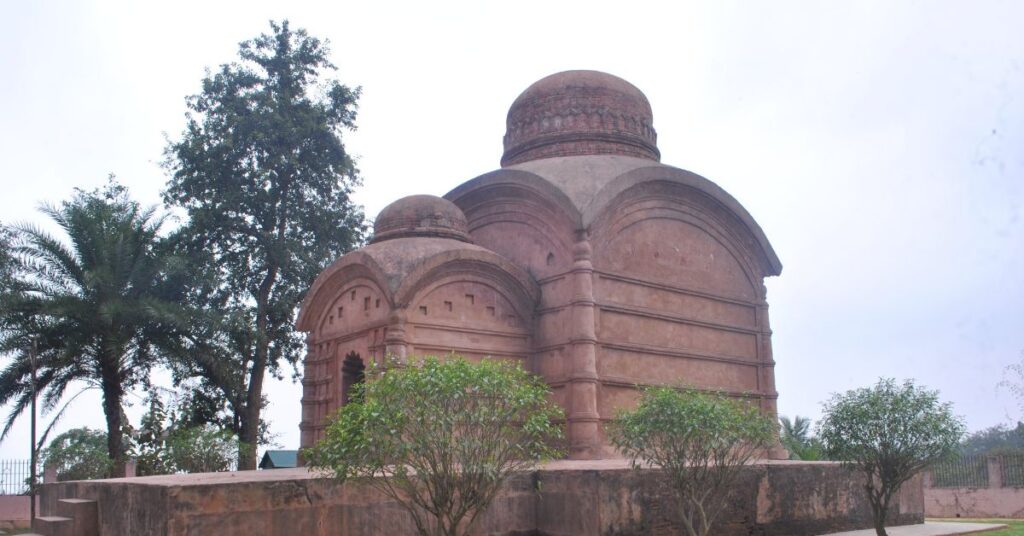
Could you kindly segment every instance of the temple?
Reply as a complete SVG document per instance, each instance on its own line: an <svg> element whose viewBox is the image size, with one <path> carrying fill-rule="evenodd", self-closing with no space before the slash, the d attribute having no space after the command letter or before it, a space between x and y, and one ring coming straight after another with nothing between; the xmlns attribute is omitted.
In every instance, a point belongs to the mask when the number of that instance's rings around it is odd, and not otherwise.
<svg viewBox="0 0 1024 536"><path fill-rule="evenodd" d="M298 328L308 334L302 404L301 447L308 447L321 438L330 415L347 401L349 390L371 362L456 353L471 359L513 359L546 380L566 414L571 459L596 459L616 456L604 437L604 425L620 407L632 405L642 385L675 385L717 391L751 400L774 419L777 399L764 278L780 274L781 265L760 227L738 201L708 179L661 163L650 103L640 90L620 78L594 71L569 71L548 76L526 89L509 108L501 168L467 181L443 197L420 195L398 199L379 213L369 245L342 256L320 274L310 290L299 315Z"/></svg>

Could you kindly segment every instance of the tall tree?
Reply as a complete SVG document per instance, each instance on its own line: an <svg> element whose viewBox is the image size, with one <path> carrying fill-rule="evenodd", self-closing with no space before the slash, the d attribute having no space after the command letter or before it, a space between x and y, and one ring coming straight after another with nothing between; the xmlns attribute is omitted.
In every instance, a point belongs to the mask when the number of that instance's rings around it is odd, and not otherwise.
<svg viewBox="0 0 1024 536"><path fill-rule="evenodd" d="M271 32L240 44L239 61L225 65L202 81L202 92L188 99L188 124L180 140L169 145L165 164L171 176L164 201L185 209L190 219L181 234L183 247L204 265L214 279L195 295L206 307L222 313L221 321L208 325L212 336L194 341L188 366L203 374L224 397L244 447L239 451L239 468L255 469L265 373L279 373L283 362L296 364L303 345L293 326L295 311L316 275L330 261L359 244L366 232L362 212L350 200L351 189L359 182L356 168L341 140L342 131L354 128L358 91L325 76L336 69L328 59L328 44L300 30L292 30L286 22L270 23Z"/></svg>
<svg viewBox="0 0 1024 536"><path fill-rule="evenodd" d="M5 320L0 333L0 353L11 353L13 359L0 374L0 404L14 403L2 435L6 435L15 420L31 401L29 349L34 343L38 351L38 390L42 393L44 412L55 408L76 380L101 390L107 427L107 450L118 472L123 469L125 450L123 438L123 399L127 390L148 382L148 373L156 357L154 349L170 337L180 317L173 259L160 248L158 233L164 219L155 216L154 209L144 209L129 198L126 189L112 180L105 188L90 192L78 191L72 199L57 206L44 205L41 210L67 234L67 242L29 224L12 227L13 286L5 289L0 305Z"/></svg>

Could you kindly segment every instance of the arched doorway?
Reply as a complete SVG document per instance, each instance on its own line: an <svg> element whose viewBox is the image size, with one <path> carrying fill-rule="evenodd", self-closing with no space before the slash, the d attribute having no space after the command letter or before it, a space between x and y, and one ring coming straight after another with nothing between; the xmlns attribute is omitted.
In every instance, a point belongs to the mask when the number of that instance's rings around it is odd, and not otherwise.
<svg viewBox="0 0 1024 536"><path fill-rule="evenodd" d="M341 405L349 403L353 385L363 382L365 378L365 366L359 354L353 351L346 355L341 367L342 375L342 380Z"/></svg>

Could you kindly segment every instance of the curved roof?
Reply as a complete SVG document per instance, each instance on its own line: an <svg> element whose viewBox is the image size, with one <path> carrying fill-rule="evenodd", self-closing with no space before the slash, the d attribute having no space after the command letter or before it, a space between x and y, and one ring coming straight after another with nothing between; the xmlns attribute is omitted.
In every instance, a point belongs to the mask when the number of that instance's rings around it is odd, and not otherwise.
<svg viewBox="0 0 1024 536"><path fill-rule="evenodd" d="M485 248L455 239L420 236L395 238L371 244L342 256L320 273L309 290L300 310L297 325L300 331L312 331L318 310L328 306L338 290L348 281L357 277L365 277L377 283L393 306L401 306L411 299L424 281L428 281L435 272L451 264L471 265L479 271L497 273L528 301L535 304L541 293L529 274L503 257Z"/></svg>
<svg viewBox="0 0 1024 536"><path fill-rule="evenodd" d="M668 181L694 188L708 195L733 214L744 225L760 248L767 276L781 273L782 265L763 231L753 218L739 202L715 183L694 173L646 159L617 155L588 155L548 158L526 162L479 176L453 189L444 197L458 205L463 197L475 191L492 185L512 182L540 190L536 185L539 180L551 186L543 188L556 190L571 203L574 213L569 215L581 229L587 229L618 195L637 185L654 181ZM526 175L535 177L528 181L522 178Z"/></svg>

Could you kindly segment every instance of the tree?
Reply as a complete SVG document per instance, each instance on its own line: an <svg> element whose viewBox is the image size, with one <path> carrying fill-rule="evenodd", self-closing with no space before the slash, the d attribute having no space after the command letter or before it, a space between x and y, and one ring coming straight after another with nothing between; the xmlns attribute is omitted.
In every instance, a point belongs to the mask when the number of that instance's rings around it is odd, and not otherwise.
<svg viewBox="0 0 1024 536"><path fill-rule="evenodd" d="M561 429L553 422L563 417L560 408L548 400L549 390L545 383L510 362L485 360L475 364L453 356L443 362L431 357L414 366L370 370L368 382L355 384L358 395L340 409L322 441L304 453L310 465L343 480L351 479L383 492L411 514L419 535L455 536L469 534L478 517L494 499L502 484L512 475L538 462L561 454L552 444L561 438Z"/></svg>
<svg viewBox="0 0 1024 536"><path fill-rule="evenodd" d="M203 79L202 92L188 99L188 124L180 140L167 146L165 165L171 177L164 195L166 203L184 208L190 220L179 235L180 246L202 265L210 278L192 296L201 306L222 313L220 322L210 323L211 337L190 341L187 367L205 376L211 389L222 395L245 447L239 450L239 469L255 469L265 373L280 374L281 361L296 364L304 341L293 329L294 313L309 286L325 265L362 242L365 231L363 214L349 199L351 188L359 182L356 169L341 140L342 130L353 128L359 92L323 75L336 68L328 61L328 45L300 30L292 31L287 22L270 24L272 32L240 44L240 62L228 64Z"/></svg>
<svg viewBox="0 0 1024 536"><path fill-rule="evenodd" d="M174 469L167 460L165 443L168 432L165 426L165 422L168 418L164 404L157 391L152 391L148 399L149 409L141 418L140 427L134 431L132 445L132 454L136 462L136 475L141 476L159 475L173 473Z"/></svg>
<svg viewBox="0 0 1024 536"><path fill-rule="evenodd" d="M15 265L15 261L12 249L12 232L0 222L0 297L13 290L16 281L14 277Z"/></svg>
<svg viewBox="0 0 1024 536"><path fill-rule="evenodd" d="M149 399L149 410L142 418L140 426L133 435L133 453L137 462L137 472L139 476L166 474L226 471L232 468L237 457L238 444L236 436L229 430L220 429L209 423L197 423L191 420L191 407L188 392L184 397L172 392L172 400L176 400L176 404L169 413L160 395L154 390Z"/></svg>
<svg viewBox="0 0 1024 536"><path fill-rule="evenodd" d="M950 403L940 403L937 392L918 386L910 379L899 385L892 379L880 379L876 386L848 391L841 395L837 394L823 404L824 417L819 424L819 435L830 458L842 461L847 467L861 472L865 478L865 488L872 511L876 534L886 536L885 524L892 498L897 495L903 483L925 468L952 455L965 431L962 419L954 415Z"/></svg>
<svg viewBox="0 0 1024 536"><path fill-rule="evenodd" d="M58 481L98 479L110 477L114 470L114 462L107 454L107 438L104 432L84 427L69 430L55 437L46 449L42 449L41 456L43 466L56 468Z"/></svg>
<svg viewBox="0 0 1024 536"><path fill-rule="evenodd" d="M1014 428L1010 428L1004 424L993 426L970 434L960 443L959 450L961 456L1007 454L1024 454L1024 423L1018 422Z"/></svg>
<svg viewBox="0 0 1024 536"><path fill-rule="evenodd" d="M236 458L238 447L237 437L230 430L222 430L210 425L172 429L167 440L167 459L176 472L194 473L227 471L231 469Z"/></svg>
<svg viewBox="0 0 1024 536"><path fill-rule="evenodd" d="M822 447L819 439L810 435L811 423L809 418L797 416L792 420L785 416L780 416L781 431L780 438L781 443L790 453L790 459L810 461L822 459Z"/></svg>
<svg viewBox="0 0 1024 536"><path fill-rule="evenodd" d="M704 536L710 533L718 516L725 507L745 464L768 447L774 436L774 425L753 407L722 395L663 387L644 389L636 410L619 412L609 428L610 440L631 462L635 469L645 465L661 467L678 502L678 515L685 532L691 536Z"/></svg>
<svg viewBox="0 0 1024 536"><path fill-rule="evenodd" d="M73 382L84 382L87 388L101 389L107 429L107 453L121 472L125 457L123 399L127 390L147 383L149 369L156 359L155 348L171 337L181 315L177 290L181 282L173 259L161 249L158 233L164 219L155 216L154 209L143 209L128 197L127 190L112 179L104 188L89 192L78 190L72 199L57 206L44 205L41 210L67 234L67 243L32 225L13 226L13 248L16 288L4 294L0 304L5 322L0 333L0 353L13 352L13 359L0 374L0 403L14 403L2 435L7 435L14 421L31 402L29 349L34 343L38 350L38 390L42 393L44 412L55 409Z"/></svg>
<svg viewBox="0 0 1024 536"><path fill-rule="evenodd" d="M1020 361L1009 365L1004 368L1002 380L997 385L997 387L1007 389L1017 400L1019 408L1024 413L1024 352L1022 352L1022 357Z"/></svg>

